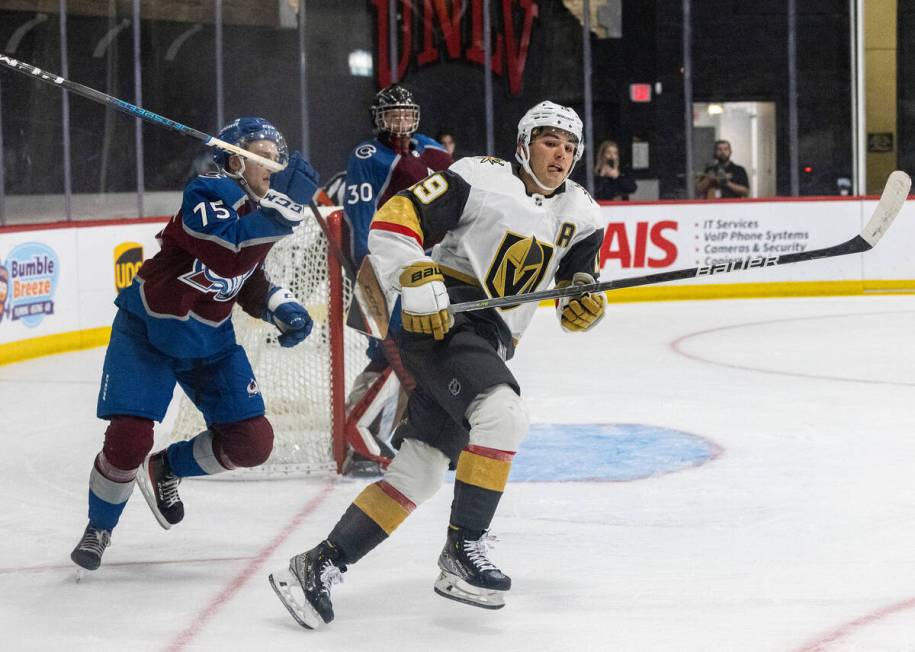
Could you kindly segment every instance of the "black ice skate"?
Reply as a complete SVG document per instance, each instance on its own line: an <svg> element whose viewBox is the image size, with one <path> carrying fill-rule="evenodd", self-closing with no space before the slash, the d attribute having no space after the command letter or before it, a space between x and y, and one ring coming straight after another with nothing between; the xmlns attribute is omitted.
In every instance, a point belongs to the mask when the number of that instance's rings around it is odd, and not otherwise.
<svg viewBox="0 0 915 652"><path fill-rule="evenodd" d="M176 489L181 481L173 472L169 464L165 449L152 455L145 460L141 470L137 475L137 483L149 506L157 520L164 529L169 529L173 525L178 523L184 518L184 507Z"/></svg>
<svg viewBox="0 0 915 652"><path fill-rule="evenodd" d="M111 532L108 530L94 528L90 523L86 528L84 533L80 541L71 553L70 557L73 562L79 566L87 570L95 570L99 568L104 551L110 544L111 536Z"/></svg>
<svg viewBox="0 0 915 652"><path fill-rule="evenodd" d="M498 609L504 606L504 595L511 587L511 580L487 558L487 550L497 539L487 532L479 534L458 528L449 527L447 541L438 561L441 572L434 585L435 592L444 597L471 605L489 609Z"/></svg>
<svg viewBox="0 0 915 652"><path fill-rule="evenodd" d="M322 624L332 622L334 615L330 592L333 585L342 581L342 575L347 569L339 550L327 541L324 541L310 551L291 557L288 567L270 574L269 579L270 584L293 618L302 626L309 629L315 629Z"/></svg>

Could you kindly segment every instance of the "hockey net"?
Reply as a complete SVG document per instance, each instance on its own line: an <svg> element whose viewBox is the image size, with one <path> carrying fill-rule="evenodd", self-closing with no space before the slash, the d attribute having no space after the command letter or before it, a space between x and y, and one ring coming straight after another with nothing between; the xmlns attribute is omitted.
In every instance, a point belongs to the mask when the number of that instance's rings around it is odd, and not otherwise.
<svg viewBox="0 0 915 652"><path fill-rule="evenodd" d="M266 270L271 282L289 289L308 310L314 322L310 336L294 348L282 348L277 341L278 331L274 326L248 315L236 306L233 317L237 340L245 348L266 405L266 415L274 429L274 449L267 463L249 471L274 476L304 473L340 472L346 451L344 440L345 399L353 381L366 364L366 338L360 332L345 327L345 314L352 297L352 288L318 224L309 217L294 232L273 247L266 261ZM171 436L172 441L188 440L206 428L202 416L183 392ZM341 210L322 209L331 237L342 244L344 227Z"/></svg>

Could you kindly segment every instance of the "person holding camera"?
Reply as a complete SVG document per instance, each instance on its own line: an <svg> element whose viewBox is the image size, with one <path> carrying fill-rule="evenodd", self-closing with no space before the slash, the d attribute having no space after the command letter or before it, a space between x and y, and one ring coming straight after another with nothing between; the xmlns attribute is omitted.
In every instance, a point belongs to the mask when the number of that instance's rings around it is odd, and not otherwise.
<svg viewBox="0 0 915 652"><path fill-rule="evenodd" d="M749 196L749 181L746 169L730 161L731 153L731 146L728 140L717 140L715 144L714 154L715 163L707 168L699 178L696 186L697 196L707 199L728 198L741 198Z"/></svg>
<svg viewBox="0 0 915 652"><path fill-rule="evenodd" d="M635 193L637 189L637 183L633 177L631 171L621 166L618 144L611 140L605 140L600 145L597 152L594 170L594 198L601 200L628 200L630 194Z"/></svg>

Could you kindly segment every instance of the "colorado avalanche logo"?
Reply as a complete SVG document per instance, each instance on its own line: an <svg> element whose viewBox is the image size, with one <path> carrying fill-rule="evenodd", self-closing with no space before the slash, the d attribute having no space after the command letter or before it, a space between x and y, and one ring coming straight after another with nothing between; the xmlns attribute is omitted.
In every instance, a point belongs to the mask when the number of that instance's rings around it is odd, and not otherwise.
<svg viewBox="0 0 915 652"><path fill-rule="evenodd" d="M204 293L212 293L216 301L224 302L233 300L249 277L254 273L255 269L250 270L241 276L229 278L221 277L211 270L198 260L195 260L191 271L178 277L180 281Z"/></svg>
<svg viewBox="0 0 915 652"><path fill-rule="evenodd" d="M358 148L355 153L358 158L363 159L367 159L372 157L377 151L374 145L367 144Z"/></svg>
<svg viewBox="0 0 915 652"><path fill-rule="evenodd" d="M247 386L247 392L249 397L253 397L259 394L259 388L255 379L252 377Z"/></svg>

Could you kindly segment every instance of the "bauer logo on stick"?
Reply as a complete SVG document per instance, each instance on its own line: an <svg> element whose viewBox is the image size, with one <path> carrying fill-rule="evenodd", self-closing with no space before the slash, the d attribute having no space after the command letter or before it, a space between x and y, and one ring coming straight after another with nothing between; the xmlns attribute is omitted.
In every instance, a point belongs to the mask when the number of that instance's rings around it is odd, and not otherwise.
<svg viewBox="0 0 915 652"><path fill-rule="evenodd" d="M699 266L696 271L696 277L701 276L745 270L754 268L758 268L774 266L778 264L779 256L760 257L737 259L713 265Z"/></svg>

